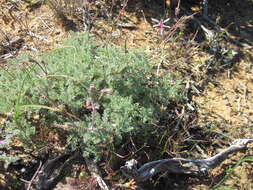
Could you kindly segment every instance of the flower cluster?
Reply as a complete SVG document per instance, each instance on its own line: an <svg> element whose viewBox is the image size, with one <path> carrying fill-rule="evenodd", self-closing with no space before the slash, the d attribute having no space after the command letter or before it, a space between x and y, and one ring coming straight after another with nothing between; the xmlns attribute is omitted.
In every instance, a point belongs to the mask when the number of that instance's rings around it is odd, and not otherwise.
<svg viewBox="0 0 253 190"><path fill-rule="evenodd" d="M160 33L162 36L165 29L165 28L169 28L171 27L164 24L170 20L170 18L168 18L164 20L160 20L160 21L156 19L152 18L151 19L152 21L158 23L152 26L154 27L158 27L160 29Z"/></svg>

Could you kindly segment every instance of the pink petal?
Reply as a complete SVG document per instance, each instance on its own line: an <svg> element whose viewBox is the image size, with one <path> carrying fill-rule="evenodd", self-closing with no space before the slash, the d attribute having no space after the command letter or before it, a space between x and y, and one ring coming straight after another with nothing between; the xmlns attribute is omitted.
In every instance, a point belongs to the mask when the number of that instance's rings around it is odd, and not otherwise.
<svg viewBox="0 0 253 190"><path fill-rule="evenodd" d="M103 89L99 92L102 94L110 94L114 91L112 89L108 88L107 89Z"/></svg>
<svg viewBox="0 0 253 190"><path fill-rule="evenodd" d="M159 23L160 21L154 18L151 18L152 21L155 22Z"/></svg>
<svg viewBox="0 0 253 190"><path fill-rule="evenodd" d="M0 141L0 145L6 144L6 142L4 141Z"/></svg>
<svg viewBox="0 0 253 190"><path fill-rule="evenodd" d="M165 23L169 21L170 19L171 18L168 18L162 22Z"/></svg>

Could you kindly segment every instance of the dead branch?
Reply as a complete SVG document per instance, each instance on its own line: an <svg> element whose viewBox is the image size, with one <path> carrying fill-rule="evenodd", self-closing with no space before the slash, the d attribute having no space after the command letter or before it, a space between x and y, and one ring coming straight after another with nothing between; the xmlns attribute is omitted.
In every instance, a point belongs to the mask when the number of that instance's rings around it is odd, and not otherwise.
<svg viewBox="0 0 253 190"><path fill-rule="evenodd" d="M215 37L215 33L219 32L223 32L224 34L224 38L228 41L233 43L240 47L244 48L245 49L252 49L253 47L253 46L250 45L244 42L241 42L235 39L231 38L232 35L225 29L221 27L218 25L207 16L207 10L205 7L204 12L204 14L202 18L210 24L213 25L213 29L215 30L210 30L205 27L200 20L193 16L192 19L194 22L198 24L203 31L205 36L209 41L213 41L214 37ZM193 15L186 10L187 9L181 8L185 13L188 16ZM204 1L206 1L205 3L208 1L206 0Z"/></svg>
<svg viewBox="0 0 253 190"><path fill-rule="evenodd" d="M234 141L231 146L222 152L212 157L205 159L195 159L197 160L191 159L177 158L165 159L149 162L145 164L137 170L137 161L133 159L134 160L127 161L124 166L121 167L121 171L126 177L131 178L138 182L144 181L150 178L159 173L168 172L180 174L184 174L203 175L207 174L208 170L214 168L227 158L229 154L239 151L243 149L247 148L247 144L253 142L253 138L251 139L239 139Z"/></svg>
<svg viewBox="0 0 253 190"><path fill-rule="evenodd" d="M30 31L26 32L26 34L37 39L41 41L46 41L44 42L49 43L49 40L44 37L34 33Z"/></svg>
<svg viewBox="0 0 253 190"><path fill-rule="evenodd" d="M98 168L95 162L92 160L88 158L85 158L85 161L88 168L91 173L92 177L95 178L95 179L101 190L109 190L108 186L106 184L102 178L101 175L101 173Z"/></svg>
<svg viewBox="0 0 253 190"><path fill-rule="evenodd" d="M61 179L66 175L67 167L68 167L74 162L72 161L76 160L80 155L79 151L74 153L68 153L60 155L53 159L49 160L41 167L40 171L39 171L34 183L36 187L35 189L38 190L50 190L54 188Z"/></svg>

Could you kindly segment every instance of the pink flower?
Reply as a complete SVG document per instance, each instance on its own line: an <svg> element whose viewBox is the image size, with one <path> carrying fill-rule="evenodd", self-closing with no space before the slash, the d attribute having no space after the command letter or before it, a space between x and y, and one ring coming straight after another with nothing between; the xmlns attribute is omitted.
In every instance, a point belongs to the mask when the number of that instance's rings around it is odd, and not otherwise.
<svg viewBox="0 0 253 190"><path fill-rule="evenodd" d="M24 66L28 63L26 62L22 62L17 65L21 68L26 67Z"/></svg>
<svg viewBox="0 0 253 190"><path fill-rule="evenodd" d="M94 103L91 99L88 98L86 101L86 102L84 106L86 109L92 111L100 109L99 108L99 104L98 103Z"/></svg>
<svg viewBox="0 0 253 190"><path fill-rule="evenodd" d="M91 100L89 99L86 100L85 108L89 110L92 110L93 109L93 105Z"/></svg>
<svg viewBox="0 0 253 190"><path fill-rule="evenodd" d="M168 18L164 20L160 20L160 21L156 19L152 18L151 19L152 21L158 23L152 26L154 27L158 27L160 30L161 36L163 33L165 28L169 28L171 27L164 24L170 20L170 18Z"/></svg>
<svg viewBox="0 0 253 190"><path fill-rule="evenodd" d="M113 90L109 88L105 88L107 89L103 89L99 92L102 94L112 94Z"/></svg>
<svg viewBox="0 0 253 190"><path fill-rule="evenodd" d="M0 143L0 145L2 145L6 144L6 142L1 140Z"/></svg>

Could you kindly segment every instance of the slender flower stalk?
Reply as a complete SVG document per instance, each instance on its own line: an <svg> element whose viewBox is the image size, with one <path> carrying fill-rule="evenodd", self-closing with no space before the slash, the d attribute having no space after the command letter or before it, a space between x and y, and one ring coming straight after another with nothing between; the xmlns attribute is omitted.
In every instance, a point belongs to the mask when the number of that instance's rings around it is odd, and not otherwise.
<svg viewBox="0 0 253 190"><path fill-rule="evenodd" d="M153 27L158 27L160 29L160 33L162 36L165 29L165 28L169 28L171 27L164 24L170 20L170 18L168 18L164 20L160 20L160 21L154 18L151 18L152 21L158 24L153 25Z"/></svg>

